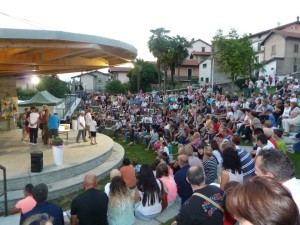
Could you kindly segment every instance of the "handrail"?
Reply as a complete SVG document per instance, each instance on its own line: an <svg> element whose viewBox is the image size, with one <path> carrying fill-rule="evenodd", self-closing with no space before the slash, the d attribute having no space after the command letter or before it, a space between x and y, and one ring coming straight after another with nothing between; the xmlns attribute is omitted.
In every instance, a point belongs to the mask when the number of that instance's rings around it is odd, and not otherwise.
<svg viewBox="0 0 300 225"><path fill-rule="evenodd" d="M65 101L65 108L63 114L63 119L67 113L70 109L75 101L76 101L77 97L77 94L66 94Z"/></svg>
<svg viewBox="0 0 300 225"><path fill-rule="evenodd" d="M4 166L0 165L0 169L4 170L3 171L3 178L4 192L2 193L0 193L0 196L4 195L4 204L5 212L5 216L8 216L8 209L7 194L7 185L6 172L6 168Z"/></svg>

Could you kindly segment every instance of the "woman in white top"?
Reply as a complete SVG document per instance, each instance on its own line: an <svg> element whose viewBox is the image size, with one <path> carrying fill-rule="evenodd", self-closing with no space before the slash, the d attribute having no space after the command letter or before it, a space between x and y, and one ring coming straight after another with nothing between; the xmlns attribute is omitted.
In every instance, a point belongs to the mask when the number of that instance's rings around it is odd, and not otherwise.
<svg viewBox="0 0 300 225"><path fill-rule="evenodd" d="M145 220L150 220L156 217L160 213L162 209L161 200L161 184L159 180L155 178L152 169L149 164L145 164L141 166L139 176L139 181L134 195L135 207L135 216L140 219Z"/></svg>
<svg viewBox="0 0 300 225"><path fill-rule="evenodd" d="M225 185L229 182L231 181L235 181L241 183L243 182L243 177L241 161L239 156L236 150L232 147L228 147L223 150L223 164L220 178L220 188L224 190Z"/></svg>

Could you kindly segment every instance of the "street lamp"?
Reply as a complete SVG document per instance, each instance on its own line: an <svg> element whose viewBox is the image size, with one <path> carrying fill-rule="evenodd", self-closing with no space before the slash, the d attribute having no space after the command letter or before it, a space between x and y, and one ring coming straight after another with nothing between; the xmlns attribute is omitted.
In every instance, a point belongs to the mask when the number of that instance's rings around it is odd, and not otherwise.
<svg viewBox="0 0 300 225"><path fill-rule="evenodd" d="M33 89L34 91L35 87L40 81L39 77L35 76L31 78L31 81L33 85Z"/></svg>

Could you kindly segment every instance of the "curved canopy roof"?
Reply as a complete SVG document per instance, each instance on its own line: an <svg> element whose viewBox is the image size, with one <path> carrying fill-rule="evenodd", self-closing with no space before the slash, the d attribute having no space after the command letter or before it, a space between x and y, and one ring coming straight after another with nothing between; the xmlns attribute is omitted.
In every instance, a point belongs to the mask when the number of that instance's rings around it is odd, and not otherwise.
<svg viewBox="0 0 300 225"><path fill-rule="evenodd" d="M136 58L137 54L137 49L131 45L120 41L97 36L80 34L57 31L33 30L15 29L0 29L0 76L20 76L28 74L58 74L94 70L122 64L130 62Z"/></svg>

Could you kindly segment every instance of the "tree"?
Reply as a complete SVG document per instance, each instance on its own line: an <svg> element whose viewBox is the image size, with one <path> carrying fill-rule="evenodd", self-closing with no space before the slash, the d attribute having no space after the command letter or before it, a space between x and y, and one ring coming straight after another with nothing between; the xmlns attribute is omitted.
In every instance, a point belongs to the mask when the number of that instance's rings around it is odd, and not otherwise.
<svg viewBox="0 0 300 225"><path fill-rule="evenodd" d="M161 72L157 70L153 64L146 62L141 59L137 59L135 63L134 68L129 71L127 76L129 77L129 84L131 92L135 92L139 91L138 88L139 86L141 90L146 91L150 91L151 89L151 85L149 84L157 84L161 77Z"/></svg>
<svg viewBox="0 0 300 225"><path fill-rule="evenodd" d="M36 89L39 91L43 91L46 90L53 95L58 98L65 98L65 94L66 94L70 93L70 89L68 87L67 82L60 80L58 76L56 75L42 75L41 77L40 75L40 80L39 84L36 85Z"/></svg>
<svg viewBox="0 0 300 225"><path fill-rule="evenodd" d="M105 86L105 92L111 94L116 94L125 93L124 87L123 86L121 82L122 81L116 80L111 80L113 81L109 81Z"/></svg>
<svg viewBox="0 0 300 225"><path fill-rule="evenodd" d="M19 87L18 86L16 90L19 101L20 100L28 100L32 98L37 92L36 90L30 89L22 89Z"/></svg>
<svg viewBox="0 0 300 225"><path fill-rule="evenodd" d="M216 34L213 38L212 46L214 50L213 55L215 62L218 71L223 73L228 74L232 81L234 81L239 77L250 77L254 70L262 69L263 68L262 64L258 63L255 57L255 52L252 47L252 43L247 35L240 37L235 29L231 29L228 35L224 35L222 30L220 28Z"/></svg>
<svg viewBox="0 0 300 225"><path fill-rule="evenodd" d="M148 43L149 50L153 55L153 56L157 58L157 65L159 70L163 70L165 75L164 80L166 82L167 69L170 69L171 73L171 84L174 88L174 78L175 70L176 66L180 65L187 58L188 54L188 48L191 47L191 42L185 38L178 35L174 37L171 37L167 35L170 31L163 28L158 28L154 30L149 30L152 34Z"/></svg>

